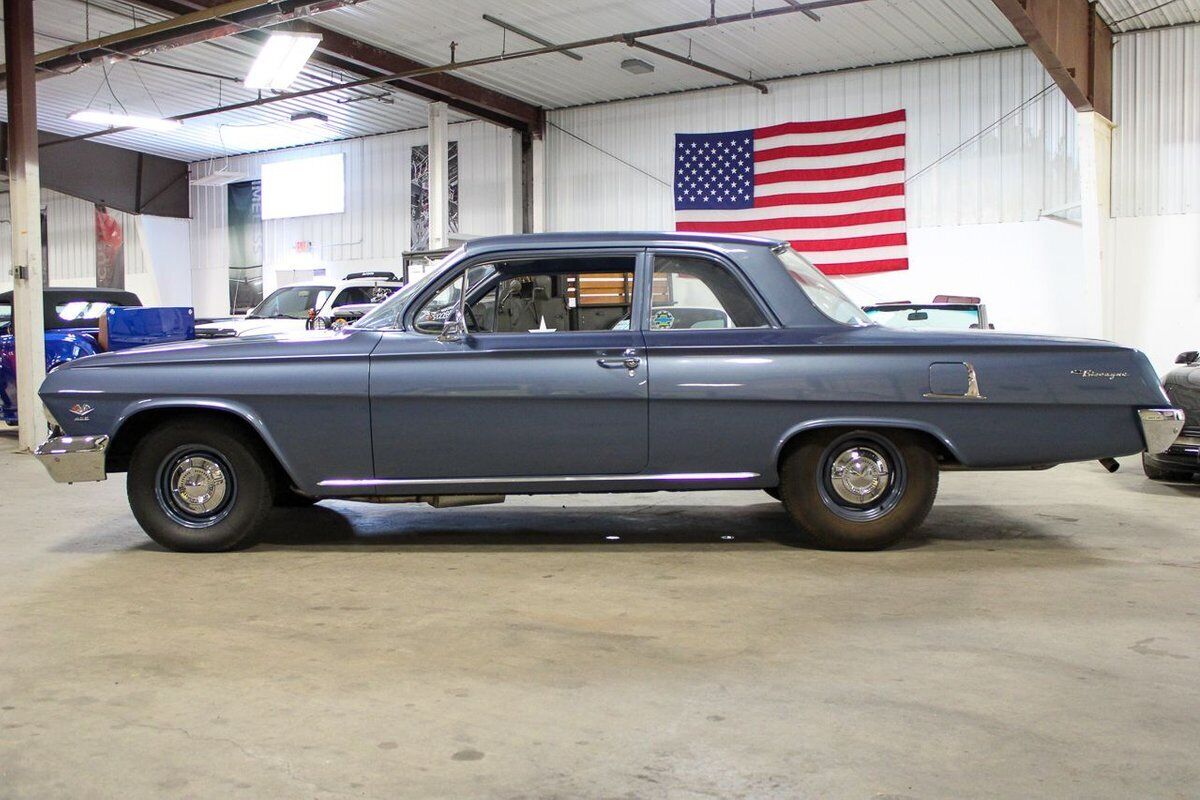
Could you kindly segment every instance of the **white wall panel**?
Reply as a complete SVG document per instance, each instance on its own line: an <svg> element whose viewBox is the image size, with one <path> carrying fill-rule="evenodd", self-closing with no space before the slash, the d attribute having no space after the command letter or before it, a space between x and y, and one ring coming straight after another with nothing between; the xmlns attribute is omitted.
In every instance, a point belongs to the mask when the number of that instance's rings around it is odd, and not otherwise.
<svg viewBox="0 0 1200 800"><path fill-rule="evenodd" d="M409 249L409 176L411 147L428 141L425 130L417 130L326 144L246 155L192 164L193 175L202 176L222 168L248 173L250 179L257 179L264 163L336 153L345 155L346 212L339 214L264 221L264 282L272 287L274 271L295 266L294 247L297 241L312 241L319 264L337 276L356 269L380 267L399 269L403 252ZM450 125L450 139L459 143L459 232L476 235L512 233L512 196L509 182L513 171L512 132L481 121ZM223 274L228 266L226 187L191 186L193 270L217 270Z"/></svg>
<svg viewBox="0 0 1200 800"><path fill-rule="evenodd" d="M1114 59L1113 215L1119 217L1190 213L1200 213L1200 26L1194 25L1122 35L1117 41Z"/></svg>
<svg viewBox="0 0 1200 800"><path fill-rule="evenodd" d="M745 88L726 88L550 112L546 146L548 225L551 230L594 229L673 229L671 193L673 134L740 129L784 122L866 115L904 107L908 113L908 214L910 227L1029 221L1038 219L1042 211L1078 203L1078 179L1075 152L1075 113L1056 87L997 125L991 126L1053 83L1030 51L1022 49L773 81L767 96ZM560 128L593 144L594 148L563 132Z"/></svg>

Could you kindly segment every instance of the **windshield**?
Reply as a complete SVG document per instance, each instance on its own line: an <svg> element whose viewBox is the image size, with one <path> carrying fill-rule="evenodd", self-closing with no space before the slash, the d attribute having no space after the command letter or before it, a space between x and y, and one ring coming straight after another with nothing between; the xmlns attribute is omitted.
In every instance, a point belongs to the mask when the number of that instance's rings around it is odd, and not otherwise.
<svg viewBox="0 0 1200 800"><path fill-rule="evenodd" d="M354 329L373 329L378 330L399 328L398 316L410 298L422 290L433 280L443 273L448 263L457 259L462 254L462 247L442 259L424 275L406 285L354 324Z"/></svg>
<svg viewBox="0 0 1200 800"><path fill-rule="evenodd" d="M12 317L12 308L11 304L5 301L0 301L0 332L6 332L11 323Z"/></svg>
<svg viewBox="0 0 1200 800"><path fill-rule="evenodd" d="M980 328L980 318L978 309L950 308L940 308L928 306L901 306L887 308L875 307L866 312L874 322L892 327L909 328L962 329Z"/></svg>
<svg viewBox="0 0 1200 800"><path fill-rule="evenodd" d="M293 286L279 289L274 292L248 314L248 318L268 318L307 319L309 311L321 307L332 291L332 286Z"/></svg>
<svg viewBox="0 0 1200 800"><path fill-rule="evenodd" d="M804 257L788 246L775 251L790 275L819 310L834 321L849 325L861 326L873 324L871 320L862 309L850 300L823 274Z"/></svg>

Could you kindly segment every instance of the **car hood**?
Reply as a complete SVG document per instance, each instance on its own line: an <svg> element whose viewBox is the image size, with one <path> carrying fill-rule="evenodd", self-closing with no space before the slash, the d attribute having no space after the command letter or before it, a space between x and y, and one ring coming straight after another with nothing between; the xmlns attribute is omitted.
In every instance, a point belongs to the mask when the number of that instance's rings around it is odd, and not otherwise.
<svg viewBox="0 0 1200 800"><path fill-rule="evenodd" d="M238 317L227 320L217 321L196 325L197 332L223 332L226 337L233 336L243 336L263 334L284 333L307 329L306 321L299 319L271 319Z"/></svg>
<svg viewBox="0 0 1200 800"><path fill-rule="evenodd" d="M61 369L107 368L137 365L199 363L254 359L338 357L369 354L381 335L373 331L301 330L292 332L218 339L194 340L142 347L116 352L103 353L77 360L65 365Z"/></svg>

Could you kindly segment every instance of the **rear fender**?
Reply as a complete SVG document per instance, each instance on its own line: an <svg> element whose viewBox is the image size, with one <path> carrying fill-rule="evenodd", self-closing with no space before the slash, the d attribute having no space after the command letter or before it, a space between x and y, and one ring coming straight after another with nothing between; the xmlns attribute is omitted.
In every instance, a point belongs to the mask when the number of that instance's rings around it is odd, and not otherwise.
<svg viewBox="0 0 1200 800"><path fill-rule="evenodd" d="M837 428L876 429L880 428L915 431L926 434L942 445L951 458L957 462L962 462L962 455L944 431L924 421L909 419L869 417L832 417L805 421L796 425L786 431L776 443L770 464L776 469L787 445L799 435L815 430Z"/></svg>

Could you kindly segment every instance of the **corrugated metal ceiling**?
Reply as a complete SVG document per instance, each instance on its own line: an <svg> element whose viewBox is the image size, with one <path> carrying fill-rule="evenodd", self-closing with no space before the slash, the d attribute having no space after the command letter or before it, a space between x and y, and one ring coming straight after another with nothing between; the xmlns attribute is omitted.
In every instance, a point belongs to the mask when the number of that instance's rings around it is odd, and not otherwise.
<svg viewBox="0 0 1200 800"><path fill-rule="evenodd" d="M1097 0L1102 17L1118 32L1126 32L1181 24L1200 23L1200 0L1129 0Z"/></svg>
<svg viewBox="0 0 1200 800"><path fill-rule="evenodd" d="M1022 40L990 0L869 0L861 3L822 10L820 23L798 13L655 37L649 43L707 62L734 73L763 79L1018 46ZM595 2L591 0L506 0L458 0L449 14L427 0L372 0L321 16L322 25L428 63L448 62L450 41L457 42L456 58L463 61L537 46L482 19L484 12L558 43L706 18L710 9L707 0L657 0L653 2ZM725 84L722 78L614 43L581 50L582 62L555 54L463 70L463 76L550 109ZM717 0L718 16L782 6L784 0ZM621 61L632 56L653 63L655 72L637 76L620 69Z"/></svg>
<svg viewBox="0 0 1200 800"><path fill-rule="evenodd" d="M237 153L361 136L425 126L427 102L411 95L372 87L283 102L189 121L176 132L131 131L100 137L96 141L190 161ZM72 136L95 131L97 126L68 121L70 113L90 107L166 116L253 99L258 95L232 81L133 62L119 62L105 68L96 64L66 75L42 79L37 83L39 129ZM124 4L109 2L106 7L123 11L117 14L93 1L86 5L76 0L37 0L35 7L36 49L40 52L162 19L139 10L135 19ZM244 76L256 51L255 44L231 37L147 56L147 61L237 78ZM323 69L308 69L291 88L296 90L349 80L358 76L331 73ZM308 109L327 115L328 123L316 128L289 123L291 114ZM451 113L452 123L469 119L467 115ZM369 98L382 95L389 103ZM369 96L357 103L344 101ZM6 113L0 102L0 117Z"/></svg>
<svg viewBox="0 0 1200 800"><path fill-rule="evenodd" d="M767 79L1019 46L1022 40L989 0L870 0L820 11L820 23L800 14L755 19L723 26L655 37L649 42L749 78ZM356 5L319 15L318 24L429 64L448 62L450 41L457 42L457 59L464 60L526 49L535 45L482 19L486 12L554 41L563 42L704 18L709 10L708 0L607 1L583 0L459 0L450 7L430 0L365 0ZM400 92L374 88L355 92L342 92L195 120L168 135L136 130L104 137L99 141L188 160L420 127L426 122L426 101ZM554 54L472 68L459 73L465 78L550 109L720 85L724 79L623 45L603 45L580 51L582 62ZM142 64L118 63L105 70L96 65L38 83L40 128L70 136L95 129L66 120L69 113L88 107L123 106L132 112L172 114L251 99L256 95L234 82ZM35 15L39 51L161 19L118 0L36 0ZM254 44L228 38L153 55L154 62L240 78L253 60ZM1163 0L1101 0L1101 10L1111 21L1148 11L1119 25L1124 30L1200 20L1200 0L1177 0L1151 11ZM781 6L785 0L717 0L716 13L725 15ZM310 68L293 88L306 88L352 78ZM291 113L316 110L330 118L328 125L313 129L289 124ZM634 56L656 66L651 74L633 75L620 68L621 60ZM384 95L388 101L344 102L363 94ZM468 118L452 113L452 122Z"/></svg>

